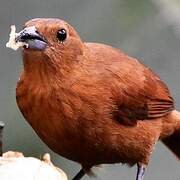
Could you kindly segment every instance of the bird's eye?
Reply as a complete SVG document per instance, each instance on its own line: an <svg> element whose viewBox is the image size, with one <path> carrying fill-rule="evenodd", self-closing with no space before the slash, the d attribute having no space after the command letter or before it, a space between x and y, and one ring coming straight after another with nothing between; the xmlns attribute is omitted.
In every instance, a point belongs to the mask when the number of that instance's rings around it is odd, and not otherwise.
<svg viewBox="0 0 180 180"><path fill-rule="evenodd" d="M64 29L60 29L57 33L57 37L60 41L64 41L66 39L67 35L66 30Z"/></svg>

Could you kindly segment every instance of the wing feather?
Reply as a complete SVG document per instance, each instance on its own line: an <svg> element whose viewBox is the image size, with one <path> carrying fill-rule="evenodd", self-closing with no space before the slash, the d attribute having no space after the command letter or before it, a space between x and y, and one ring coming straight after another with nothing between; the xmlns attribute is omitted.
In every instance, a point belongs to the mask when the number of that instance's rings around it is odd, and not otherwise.
<svg viewBox="0 0 180 180"><path fill-rule="evenodd" d="M117 108L114 114L116 119L121 122L126 122L127 124L136 123L137 120L143 120L154 119L162 117L166 115L174 109L174 102L166 85L161 81L159 77L155 74L148 68L141 64L137 61L132 61L128 61L128 66L124 66L129 68L128 70L124 69L121 69L121 72L116 72L119 78L119 82L118 87L116 87L120 89L115 91L115 96ZM121 67L123 67L123 63ZM131 71L131 73L128 72Z"/></svg>

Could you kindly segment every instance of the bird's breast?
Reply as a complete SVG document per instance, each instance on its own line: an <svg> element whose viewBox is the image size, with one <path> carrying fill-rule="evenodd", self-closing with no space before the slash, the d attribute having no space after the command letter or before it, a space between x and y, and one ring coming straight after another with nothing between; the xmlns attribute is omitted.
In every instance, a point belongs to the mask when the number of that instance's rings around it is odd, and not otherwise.
<svg viewBox="0 0 180 180"><path fill-rule="evenodd" d="M101 141L100 137L96 131L95 124L93 121L97 117L97 113L91 106L88 102L82 100L79 96L75 95L76 93L65 91L61 89L45 89L45 87L35 86L32 87L30 84L26 84L26 82L21 81L17 83L16 93L16 97L18 106L24 117L32 127L41 139L53 150L57 153L67 158L79 162L86 161L90 161L93 159L90 157L95 157L98 153L98 151L94 151L94 147L98 149L99 144L94 143L94 139ZM99 133L103 133L101 128L97 129Z"/></svg>
<svg viewBox="0 0 180 180"><path fill-rule="evenodd" d="M16 93L17 103L24 117L43 141L55 152L71 160L82 163L85 162L92 165L107 163L113 163L120 162L132 164L138 160L145 158L145 152L150 152L152 149L149 142L154 143L153 133L157 134L156 132L151 130L151 122L139 122L139 125L132 127L122 125L111 117L111 106L108 106L109 102L109 94L103 96L94 90L81 92L74 89L65 87L61 88L51 88L38 85L29 81L20 80L17 85ZM137 144L133 142L134 137L140 140ZM153 123L158 123L158 121L153 121Z"/></svg>
<svg viewBox="0 0 180 180"><path fill-rule="evenodd" d="M18 82L16 90L16 98L18 106L24 117L28 122L43 141L52 149L57 152L61 154L69 152L69 143L70 138L72 144L74 139L75 141L74 134L74 130L76 129L74 121L69 122L71 117L66 116L67 110L62 108L60 100L54 90L46 90L43 88L37 86L35 87L31 87L22 82Z"/></svg>

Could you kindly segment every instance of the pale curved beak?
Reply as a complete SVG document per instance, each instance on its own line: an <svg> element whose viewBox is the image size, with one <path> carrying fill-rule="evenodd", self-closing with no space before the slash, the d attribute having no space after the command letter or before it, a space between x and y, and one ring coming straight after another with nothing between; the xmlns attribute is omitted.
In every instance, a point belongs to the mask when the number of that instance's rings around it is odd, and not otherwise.
<svg viewBox="0 0 180 180"><path fill-rule="evenodd" d="M27 27L23 29L23 30L16 34L16 38L15 41L18 42L24 42L28 44L28 47L24 47L26 48L38 50L42 50L46 48L47 44L47 42L43 36L39 34L35 26L29 26L31 27Z"/></svg>

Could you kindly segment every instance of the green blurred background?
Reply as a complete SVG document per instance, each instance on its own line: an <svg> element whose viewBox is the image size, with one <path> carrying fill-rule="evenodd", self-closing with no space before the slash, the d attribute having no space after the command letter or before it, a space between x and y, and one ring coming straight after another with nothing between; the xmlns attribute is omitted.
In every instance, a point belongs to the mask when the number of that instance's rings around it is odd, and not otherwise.
<svg viewBox="0 0 180 180"><path fill-rule="evenodd" d="M37 17L56 17L64 19L74 26L84 41L89 41L106 43L119 48L126 52L133 57L137 57L140 61L149 66L167 83L175 99L177 109L180 109L180 9L178 0L122 0L28 0L30 1L22 0L0 0L1 4L0 9L0 98L0 119L6 123L4 134L4 151L11 150L20 151L29 156L41 157L46 152L50 152L52 157L53 162L62 168L67 173L70 179L79 170L80 166L53 153L37 136L23 118L17 107L15 97L15 89L18 78L22 68L21 51L16 52L4 47L8 39L9 29L10 25L16 24L18 32L27 20ZM163 144L159 143L157 144L145 176L145 180L180 180L180 175L179 162ZM130 168L118 164L116 165L105 165L103 169L97 171L97 180L103 179L120 180L135 180L136 167ZM84 180L89 178L87 175Z"/></svg>

